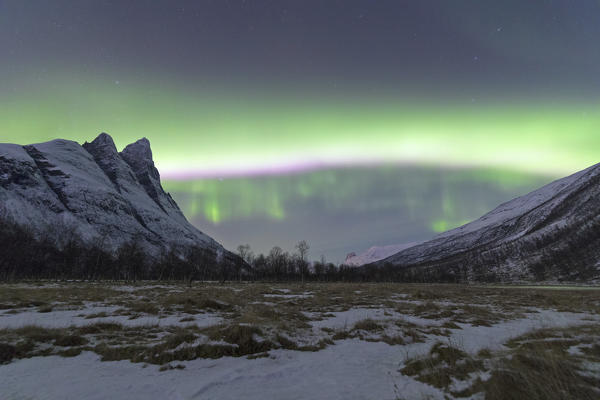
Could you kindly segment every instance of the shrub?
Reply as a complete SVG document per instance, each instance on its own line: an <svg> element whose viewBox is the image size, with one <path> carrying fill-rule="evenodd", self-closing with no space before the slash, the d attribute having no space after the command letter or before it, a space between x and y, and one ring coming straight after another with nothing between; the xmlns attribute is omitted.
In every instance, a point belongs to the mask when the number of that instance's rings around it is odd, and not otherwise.
<svg viewBox="0 0 600 400"><path fill-rule="evenodd" d="M16 356L17 350L16 352L16 347L12 345L4 343L0 343L0 364L10 363L9 362Z"/></svg>
<svg viewBox="0 0 600 400"><path fill-rule="evenodd" d="M77 335L65 335L63 336L59 336L59 337L55 339L54 343L56 346L67 347L80 346L84 345L88 343L88 340L84 337Z"/></svg>
<svg viewBox="0 0 600 400"><path fill-rule="evenodd" d="M360 321L355 324L354 327L355 330L361 330L369 332L376 332L381 331L383 330L383 326L375 321L371 319L366 319L361 321Z"/></svg>

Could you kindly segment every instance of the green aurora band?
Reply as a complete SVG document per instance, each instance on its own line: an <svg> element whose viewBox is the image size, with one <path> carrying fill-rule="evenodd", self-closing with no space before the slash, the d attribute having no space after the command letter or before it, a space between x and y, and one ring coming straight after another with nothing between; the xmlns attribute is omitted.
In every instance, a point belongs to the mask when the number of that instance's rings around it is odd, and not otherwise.
<svg viewBox="0 0 600 400"><path fill-rule="evenodd" d="M231 92L223 90L184 88L171 85L142 85L125 81L78 79L55 80L52 84L26 84L14 93L4 90L0 98L0 138L1 142L29 143L49 140L59 137L80 141L89 140L102 130L110 133L120 148L144 135L152 142L157 166L165 178L176 179L287 172L333 166L374 165L383 163L504 169L551 176L565 175L598 162L600 143L600 109L597 104L583 105L570 103L519 101L472 103L433 102L385 99L339 99L270 92L261 94Z"/></svg>
<svg viewBox="0 0 600 400"><path fill-rule="evenodd" d="M232 248L247 241L256 250L267 252L274 244L290 249L299 238L310 238L315 254L326 254L340 262L348 252L367 248L372 245L390 244L423 240L435 234L463 224L482 215L497 206L499 202L521 195L548 182L550 177L500 170L417 167L390 165L386 166L327 169L287 175L270 175L250 177L209 178L186 181L165 181L164 186L174 197L188 218L203 230Z"/></svg>
<svg viewBox="0 0 600 400"><path fill-rule="evenodd" d="M320 212L334 213L343 209L349 215L382 209L394 210L401 208L414 215L430 215L433 219L430 226L433 232L441 232L466 223L475 217L489 211L489 202L477 203L476 199L470 201L466 198L473 193L469 186L479 188L486 184L488 189L497 193L518 193L546 182L544 177L508 171L485 169L469 169L401 168L389 165L380 167L360 168L328 169L284 176L236 177L225 179L202 179L186 181L169 180L163 185L179 199L186 214L192 218L199 217L214 224L258 216L275 221L285 219L290 209L302 202L318 199ZM422 199L429 199L433 203L429 204ZM431 200L431 194L439 191Z"/></svg>

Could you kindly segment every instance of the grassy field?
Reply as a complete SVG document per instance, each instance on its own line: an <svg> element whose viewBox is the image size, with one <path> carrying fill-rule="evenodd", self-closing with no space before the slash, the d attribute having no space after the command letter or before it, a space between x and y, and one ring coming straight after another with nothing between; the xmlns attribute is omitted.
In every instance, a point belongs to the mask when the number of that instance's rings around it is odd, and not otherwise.
<svg viewBox="0 0 600 400"><path fill-rule="evenodd" d="M573 287L500 287L484 286L328 283L293 284L271 283L196 283L192 285L142 283L134 285L99 283L39 283L0 285L0 365L0 375L12 365L45 357L71 358L74 362L85 354L94 354L99 362L127 361L142 368L154 368L162 374L184 374L180 370L195 368L194 360L244 360L243 365L269 366L263 363L279 363L291 354L306 353L305 363L310 363L312 353L328 352L343 357L354 348L364 351L364 369L370 369L378 362L368 349L386 349L392 361L389 368L390 382L374 397L355 397L400 399L425 398L547 399L594 399L600 397L600 289ZM10 393L21 396L24 390L16 385ZM348 380L362 380L349 368ZM35 375L35 363L27 367Z"/></svg>

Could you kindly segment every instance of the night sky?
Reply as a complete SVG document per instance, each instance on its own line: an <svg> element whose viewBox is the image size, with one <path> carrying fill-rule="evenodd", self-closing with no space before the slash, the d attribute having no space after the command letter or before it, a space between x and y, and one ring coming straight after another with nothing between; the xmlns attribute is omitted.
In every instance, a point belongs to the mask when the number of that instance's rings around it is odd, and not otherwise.
<svg viewBox="0 0 600 400"><path fill-rule="evenodd" d="M0 129L2 140L23 143L62 137L83 141L104 130L113 135L120 147L140 136L147 136L155 146L157 162L168 177L275 171L317 166L391 161L462 165L489 165L553 173L570 172L595 162L599 121L597 99L600 88L600 1L373 1L369 0L321 1L124 1L72 0L40 1L0 0Z"/></svg>
<svg viewBox="0 0 600 400"><path fill-rule="evenodd" d="M570 173L600 161L600 0L506 0L502 1L364 0L184 1L0 0L0 142L31 143L62 137L83 143L104 130L112 135L120 148L144 135L151 141L159 170L168 180L203 183L192 191L196 200L180 195L191 206L203 203L204 217L197 224L224 224L224 215L249 215L232 209L230 191L247 190L247 197L258 191L272 200L257 201L264 205L262 213L279 222L306 192L298 187L323 187L310 172L341 168L378 168L383 165L412 168L462 168L491 171L486 180L495 184L499 176L529 174L536 183ZM389 195L364 182L382 180L379 171L370 178L338 172L344 182L355 182L354 199L359 187L372 193L368 203ZM504 179L493 197L480 204L477 212L534 187L516 183L507 192ZM317 202L302 203L306 213L331 212L331 202L324 207L322 190ZM273 199L285 193L289 201L286 211L271 213ZM264 176L291 176L300 172L310 175L269 184ZM226 190L217 191L212 183L234 178ZM431 218L419 232L420 238L438 229L425 229L436 221ZM445 228L479 215L459 215ZM352 207L340 219L352 218ZM374 211L363 218L379 218ZM483 193L478 185L472 193Z"/></svg>
<svg viewBox="0 0 600 400"><path fill-rule="evenodd" d="M597 72L600 56L597 40L600 35L600 2L593 0L499 1L367 0L240 1L220 0L210 1L44 0L2 0L0 4L0 45L3 74L25 78L55 79L58 72L139 84L150 84L158 79L182 85L250 85L256 88L278 84L288 89L306 85L312 90L334 92L349 90L430 90L439 94L451 89L480 96L504 92L532 97L532 91L576 96L597 93L600 83Z"/></svg>

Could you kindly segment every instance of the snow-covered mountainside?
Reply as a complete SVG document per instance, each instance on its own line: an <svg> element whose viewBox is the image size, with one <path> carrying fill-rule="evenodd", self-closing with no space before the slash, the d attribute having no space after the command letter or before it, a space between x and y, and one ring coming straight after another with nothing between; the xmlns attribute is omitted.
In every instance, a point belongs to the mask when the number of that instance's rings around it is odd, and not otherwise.
<svg viewBox="0 0 600 400"><path fill-rule="evenodd" d="M378 261L386 258L410 247L414 246L418 243L416 242L411 243L382 246L373 246L361 254L349 253L343 264L350 266L360 266Z"/></svg>
<svg viewBox="0 0 600 400"><path fill-rule="evenodd" d="M35 232L46 234L53 231L59 236L68 231L77 234L85 242L100 241L105 249L115 250L125 243L135 240L140 241L149 255L156 256L164 249L176 246L184 252L186 247L198 247L210 252L218 259L226 261L238 259L214 240L198 230L188 222L175 202L162 188L159 173L155 167L149 142L144 138L126 147L122 152L118 153L112 138L103 132L93 142L80 145L73 141L59 139L44 143L21 146L13 144L0 144L0 214L30 228Z"/></svg>
<svg viewBox="0 0 600 400"><path fill-rule="evenodd" d="M503 204L479 219L463 226L441 234L430 240L403 250L370 265L380 267L386 265L401 268L408 277L428 279L461 280L507 280L530 279L585 280L598 278L600 274L600 163L573 175L556 181L538 190Z"/></svg>

